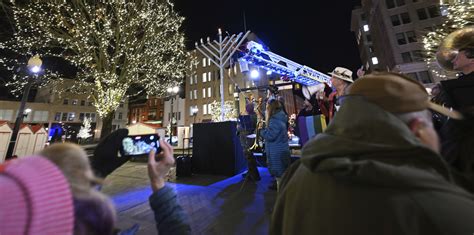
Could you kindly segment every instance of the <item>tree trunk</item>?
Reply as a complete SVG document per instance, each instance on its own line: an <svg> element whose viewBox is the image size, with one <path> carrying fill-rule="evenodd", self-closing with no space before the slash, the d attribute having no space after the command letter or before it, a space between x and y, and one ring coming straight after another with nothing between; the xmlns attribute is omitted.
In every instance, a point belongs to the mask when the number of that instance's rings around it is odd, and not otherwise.
<svg viewBox="0 0 474 235"><path fill-rule="evenodd" d="M108 114L104 117L102 119L102 126L100 139L102 139L109 135L112 131L112 123L115 111Z"/></svg>

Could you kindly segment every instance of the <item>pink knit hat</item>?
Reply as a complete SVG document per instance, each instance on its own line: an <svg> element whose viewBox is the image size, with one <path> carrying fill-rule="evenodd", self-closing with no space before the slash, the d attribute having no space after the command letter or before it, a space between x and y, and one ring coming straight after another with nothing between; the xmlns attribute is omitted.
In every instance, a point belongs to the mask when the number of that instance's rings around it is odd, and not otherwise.
<svg viewBox="0 0 474 235"><path fill-rule="evenodd" d="M74 223L74 212L72 196L68 183L59 169L47 159L40 157L28 157L10 161L0 165L0 234L72 234Z"/></svg>

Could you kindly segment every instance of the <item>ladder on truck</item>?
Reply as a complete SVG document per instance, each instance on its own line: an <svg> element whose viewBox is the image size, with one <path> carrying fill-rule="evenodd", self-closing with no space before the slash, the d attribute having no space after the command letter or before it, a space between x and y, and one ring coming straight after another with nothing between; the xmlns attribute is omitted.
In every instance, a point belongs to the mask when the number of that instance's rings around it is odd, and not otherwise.
<svg viewBox="0 0 474 235"><path fill-rule="evenodd" d="M313 86L321 83L325 83L331 86L330 76L306 66L302 65L271 52L264 49L262 45L254 41L248 41L240 55L239 61L260 67L267 70L281 75L294 82L307 86Z"/></svg>

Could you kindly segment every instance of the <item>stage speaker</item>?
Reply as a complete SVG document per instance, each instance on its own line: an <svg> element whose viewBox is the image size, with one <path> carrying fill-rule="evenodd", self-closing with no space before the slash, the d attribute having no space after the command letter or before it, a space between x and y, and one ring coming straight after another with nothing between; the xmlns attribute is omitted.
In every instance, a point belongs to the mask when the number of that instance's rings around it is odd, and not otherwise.
<svg viewBox="0 0 474 235"><path fill-rule="evenodd" d="M231 176L241 173L246 169L247 165L237 133L237 129L236 122L220 122L218 123L197 123L193 125L194 130L193 145L193 152L192 161L193 173L202 174L209 174Z"/></svg>

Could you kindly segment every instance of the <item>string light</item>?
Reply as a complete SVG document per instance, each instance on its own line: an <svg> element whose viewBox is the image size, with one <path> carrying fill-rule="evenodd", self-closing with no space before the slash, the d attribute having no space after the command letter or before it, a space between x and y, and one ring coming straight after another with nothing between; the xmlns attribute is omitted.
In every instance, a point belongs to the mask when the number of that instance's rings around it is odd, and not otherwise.
<svg viewBox="0 0 474 235"><path fill-rule="evenodd" d="M436 61L436 53L441 42L451 33L466 26L474 24L474 4L466 2L465 3L457 2L457 3L442 5L443 12L446 12L446 19L442 25L438 27L433 31L426 33L422 40L424 48L425 56L425 60L431 72L443 80L456 75L453 73L451 73L439 67Z"/></svg>
<svg viewBox="0 0 474 235"><path fill-rule="evenodd" d="M104 117L111 114L127 96L136 95L127 93L132 86L142 87L150 94L158 96L166 94L166 87L179 85L185 73L188 54L185 50L185 38L181 28L184 19L173 10L173 4L169 1L132 0L128 1L93 1L71 0L56 1L50 0L34 0L26 4L20 4L14 0L10 0L11 9L15 32L12 38L0 43L0 51L7 52L2 54L15 54L16 57L0 57L0 65L11 71L13 75L12 81L7 84L15 94L20 94L27 81L28 74L21 73L27 62L17 58L28 58L37 52L42 58L57 57L63 59L78 69L74 85L66 88L73 92L89 94L100 117ZM41 78L40 87L48 86L59 87L64 81L62 75L45 68Z"/></svg>
<svg viewBox="0 0 474 235"><path fill-rule="evenodd" d="M226 120L221 120L221 103L217 101L213 101L210 105L209 110L209 114L211 114L211 117L214 122L220 122L234 120L236 119L237 113L236 109L234 108L235 106L233 102L234 101L225 101L224 106L224 119Z"/></svg>

